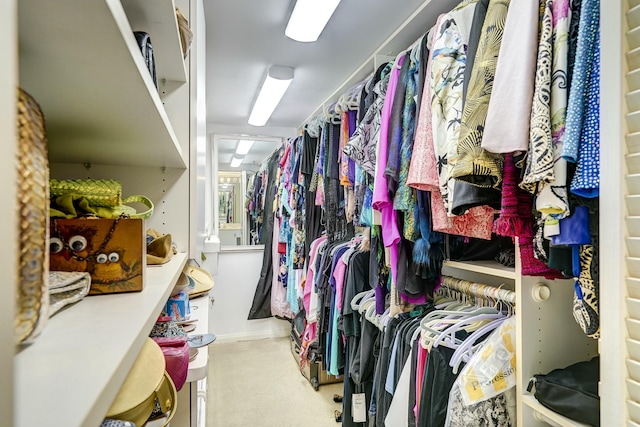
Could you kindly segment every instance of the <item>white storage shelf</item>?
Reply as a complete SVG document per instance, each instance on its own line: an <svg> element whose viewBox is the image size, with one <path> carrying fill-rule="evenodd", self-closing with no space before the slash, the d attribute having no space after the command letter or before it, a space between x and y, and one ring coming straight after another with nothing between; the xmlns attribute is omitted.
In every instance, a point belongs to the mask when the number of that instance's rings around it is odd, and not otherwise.
<svg viewBox="0 0 640 427"><path fill-rule="evenodd" d="M559 427L588 427L587 425L570 419L563 416L547 408L538 402L532 394L525 394L522 398L525 405L534 411L534 419Z"/></svg>
<svg viewBox="0 0 640 427"><path fill-rule="evenodd" d="M178 31L174 1L170 0L143 1L137 0L122 0L122 4L133 31L146 31L150 36L153 47L157 73L157 78L161 96L168 94L188 81L185 63L183 59L181 43Z"/></svg>
<svg viewBox="0 0 640 427"><path fill-rule="evenodd" d="M495 261L488 260L482 261L456 261L446 260L442 266L447 267L498 277L515 280L516 276L515 267L507 267Z"/></svg>
<svg viewBox="0 0 640 427"><path fill-rule="evenodd" d="M21 349L15 357L15 426L96 426L100 424L126 376L164 305L186 262L186 253L178 253L167 263L159 267L153 266L146 269L145 288L142 292L92 296L86 298L51 318L40 336L32 344Z"/></svg>
<svg viewBox="0 0 640 427"><path fill-rule="evenodd" d="M60 163L136 165L187 168L187 160L176 137L157 90L147 69L127 16L119 0L23 0L19 2L20 85L38 101L45 115L49 145L49 161ZM137 0L128 4L139 4L141 11L167 10L173 8L173 0L146 1ZM156 26L166 26L170 38L178 39L175 15L159 14L170 22L154 22ZM186 81L186 75L168 78ZM180 49L175 41L170 49ZM180 56L181 67L185 67Z"/></svg>

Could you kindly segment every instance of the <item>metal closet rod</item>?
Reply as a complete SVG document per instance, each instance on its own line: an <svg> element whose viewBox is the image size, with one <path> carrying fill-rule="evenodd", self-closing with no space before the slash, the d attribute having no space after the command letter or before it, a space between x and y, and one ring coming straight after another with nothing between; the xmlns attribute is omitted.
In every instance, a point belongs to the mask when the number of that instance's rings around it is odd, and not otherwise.
<svg viewBox="0 0 640 427"><path fill-rule="evenodd" d="M481 298L487 298L499 301L503 301L513 305L516 303L516 296L515 292L510 290L460 279L448 276L443 276L441 286L453 290L457 291L470 296Z"/></svg>

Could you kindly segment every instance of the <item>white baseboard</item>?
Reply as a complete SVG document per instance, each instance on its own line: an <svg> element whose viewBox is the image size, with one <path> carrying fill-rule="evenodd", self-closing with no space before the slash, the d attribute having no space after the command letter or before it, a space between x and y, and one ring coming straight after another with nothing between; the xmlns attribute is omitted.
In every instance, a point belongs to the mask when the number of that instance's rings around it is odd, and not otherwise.
<svg viewBox="0 0 640 427"><path fill-rule="evenodd" d="M216 343L225 343L241 341L247 341L264 339L271 338L289 337L291 328L288 323L286 328L274 329L270 330L252 331L231 334L217 335Z"/></svg>

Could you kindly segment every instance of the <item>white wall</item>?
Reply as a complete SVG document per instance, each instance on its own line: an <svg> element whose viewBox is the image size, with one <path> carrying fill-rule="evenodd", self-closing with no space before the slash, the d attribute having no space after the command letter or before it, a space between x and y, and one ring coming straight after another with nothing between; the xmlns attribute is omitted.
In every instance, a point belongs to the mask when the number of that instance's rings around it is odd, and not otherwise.
<svg viewBox="0 0 640 427"><path fill-rule="evenodd" d="M207 135L206 114L206 29L203 0L198 0L190 3L190 22L195 35L189 56L190 70L191 110L195 109L196 113L191 115L191 132L195 132L191 139L190 154L190 233L190 244L189 253L191 258L200 259L200 255L204 250L204 240L207 235L206 224L206 205L210 200L206 193ZM193 16L197 18L194 23Z"/></svg>
<svg viewBox="0 0 640 427"><path fill-rule="evenodd" d="M214 277L214 287L211 294L215 300L210 318L210 331L218 336L217 342L246 340L273 337L288 336L290 329L290 325L288 321L273 318L256 320L247 320L262 267L263 250L252 249L243 251L228 251L220 252L218 261L218 273ZM209 264L213 262L213 256L204 261L203 267L211 272Z"/></svg>

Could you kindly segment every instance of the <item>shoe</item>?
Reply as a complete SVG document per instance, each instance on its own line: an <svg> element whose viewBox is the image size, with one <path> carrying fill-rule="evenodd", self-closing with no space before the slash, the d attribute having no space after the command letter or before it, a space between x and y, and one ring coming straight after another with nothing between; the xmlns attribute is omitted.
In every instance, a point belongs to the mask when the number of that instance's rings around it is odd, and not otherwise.
<svg viewBox="0 0 640 427"><path fill-rule="evenodd" d="M189 347L193 348L197 348L205 346L210 344L215 341L217 337L213 334L200 334L196 335L192 335L188 336L187 341Z"/></svg>
<svg viewBox="0 0 640 427"><path fill-rule="evenodd" d="M343 397L339 395L335 394L334 393L333 400L334 402L339 403L343 401Z"/></svg>

